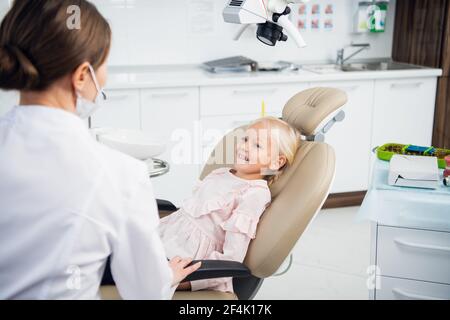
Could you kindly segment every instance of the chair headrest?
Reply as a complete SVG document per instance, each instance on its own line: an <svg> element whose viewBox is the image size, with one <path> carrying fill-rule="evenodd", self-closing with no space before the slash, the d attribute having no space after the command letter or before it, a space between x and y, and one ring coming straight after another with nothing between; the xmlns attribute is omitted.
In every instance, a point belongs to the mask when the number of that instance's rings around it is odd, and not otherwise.
<svg viewBox="0 0 450 320"><path fill-rule="evenodd" d="M287 122L299 130L302 135L307 136L314 136L330 118L338 112L347 103L347 97L346 93L339 89L322 87L317 87L300 92L291 98L286 104L283 110L283 120Z"/></svg>

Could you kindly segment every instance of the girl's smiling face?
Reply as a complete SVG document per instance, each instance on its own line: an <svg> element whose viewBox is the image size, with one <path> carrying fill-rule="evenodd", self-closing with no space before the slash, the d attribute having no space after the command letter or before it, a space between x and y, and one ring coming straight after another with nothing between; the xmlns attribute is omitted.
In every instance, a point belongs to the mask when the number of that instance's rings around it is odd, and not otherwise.
<svg viewBox="0 0 450 320"><path fill-rule="evenodd" d="M239 176L261 178L271 172L278 171L286 162L286 157L280 154L279 147L277 140L277 129L269 127L266 122L258 122L247 128L243 137L238 142L235 152L235 161L234 168Z"/></svg>

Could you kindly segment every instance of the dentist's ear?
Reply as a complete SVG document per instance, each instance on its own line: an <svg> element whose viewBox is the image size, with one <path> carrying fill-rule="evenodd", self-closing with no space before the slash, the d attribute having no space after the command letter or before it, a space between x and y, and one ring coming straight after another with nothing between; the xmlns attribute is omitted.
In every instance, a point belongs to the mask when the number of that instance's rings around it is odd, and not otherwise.
<svg viewBox="0 0 450 320"><path fill-rule="evenodd" d="M89 80L89 62L85 62L76 68L72 75L72 80L71 78L73 88L78 92L83 91L84 87L85 88L86 84Z"/></svg>

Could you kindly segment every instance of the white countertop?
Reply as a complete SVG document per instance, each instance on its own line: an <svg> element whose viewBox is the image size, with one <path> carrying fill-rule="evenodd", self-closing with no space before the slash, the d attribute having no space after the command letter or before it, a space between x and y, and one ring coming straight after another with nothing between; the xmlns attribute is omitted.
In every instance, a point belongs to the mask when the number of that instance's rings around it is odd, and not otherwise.
<svg viewBox="0 0 450 320"><path fill-rule="evenodd" d="M226 85L287 83L300 82L369 80L378 79L395 79L425 77L437 77L442 75L442 69L425 68L406 70L374 71L352 72L342 72L323 74L319 74L304 70L280 72L263 72L243 73L213 74L203 70L199 66L193 65L175 65L173 66L142 66L110 67L106 89L123 89L179 87L212 86Z"/></svg>

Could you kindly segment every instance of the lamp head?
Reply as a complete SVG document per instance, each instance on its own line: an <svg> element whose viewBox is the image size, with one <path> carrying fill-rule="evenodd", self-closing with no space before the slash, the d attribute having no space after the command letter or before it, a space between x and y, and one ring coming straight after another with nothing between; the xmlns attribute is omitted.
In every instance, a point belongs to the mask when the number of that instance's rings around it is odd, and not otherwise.
<svg viewBox="0 0 450 320"><path fill-rule="evenodd" d="M267 21L266 23L258 24L257 35L257 39L261 41L263 43L270 46L275 46L278 41L287 41L288 37L283 33L283 28L274 23Z"/></svg>
<svg viewBox="0 0 450 320"><path fill-rule="evenodd" d="M287 17L291 11L288 5L291 3L308 2L304 0L229 0L228 4L225 8L223 12L224 21L230 23L240 24L244 25L237 34L234 40L238 40L248 25L254 24L258 25L256 37L263 43L270 46L275 46L278 41L288 41L288 36L296 43L298 47L305 47L306 45L299 31ZM284 29L286 34L282 33Z"/></svg>

